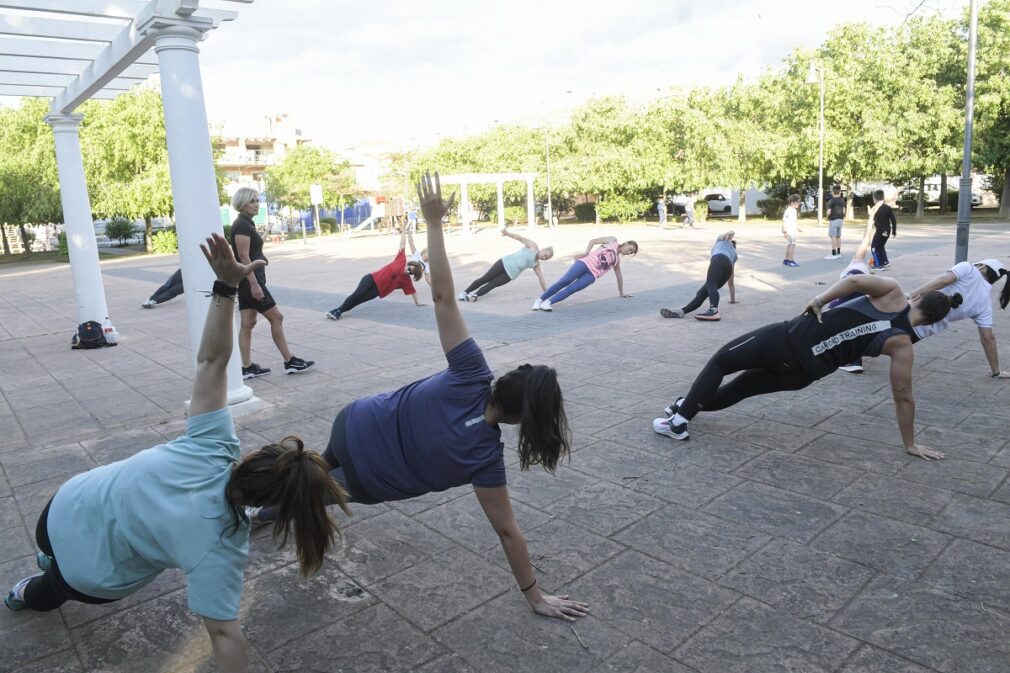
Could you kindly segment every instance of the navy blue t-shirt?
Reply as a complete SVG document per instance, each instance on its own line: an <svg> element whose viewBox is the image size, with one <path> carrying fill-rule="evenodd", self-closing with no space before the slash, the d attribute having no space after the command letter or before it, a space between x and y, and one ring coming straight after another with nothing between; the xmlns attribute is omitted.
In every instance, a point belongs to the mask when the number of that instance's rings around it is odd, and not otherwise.
<svg viewBox="0 0 1010 673"><path fill-rule="evenodd" d="M401 500L466 484L482 487L497 487L507 484L500 429L485 422L484 411L489 399L493 376L478 345L471 337L447 353L448 368L440 373L412 383L398 390L359 399L349 406L346 427L347 448L362 487L376 499L382 501Z"/></svg>

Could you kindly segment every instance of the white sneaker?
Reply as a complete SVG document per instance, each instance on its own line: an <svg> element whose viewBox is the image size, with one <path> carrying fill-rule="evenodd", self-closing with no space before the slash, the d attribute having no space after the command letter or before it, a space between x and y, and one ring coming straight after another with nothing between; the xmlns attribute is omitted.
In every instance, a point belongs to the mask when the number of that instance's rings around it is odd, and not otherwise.
<svg viewBox="0 0 1010 673"><path fill-rule="evenodd" d="M150 309L156 306L157 302L154 301L149 299L150 300L143 301L141 305L143 308Z"/></svg>
<svg viewBox="0 0 1010 673"><path fill-rule="evenodd" d="M832 260L839 259L841 255L829 254L824 257L825 260Z"/></svg>
<svg viewBox="0 0 1010 673"><path fill-rule="evenodd" d="M653 428L656 433L681 441L689 439L688 427L686 422L679 425L673 425L672 419L660 418L656 418L653 422Z"/></svg>
<svg viewBox="0 0 1010 673"><path fill-rule="evenodd" d="M532 306L532 310L539 310L542 304L543 299L537 298L533 304Z"/></svg>
<svg viewBox="0 0 1010 673"><path fill-rule="evenodd" d="M476 292L475 292L468 294L466 300L470 302L477 302L479 298L479 297Z"/></svg>
<svg viewBox="0 0 1010 673"><path fill-rule="evenodd" d="M466 292L464 291L460 291L457 295L457 297L456 297L458 301L468 301L468 297Z"/></svg>
<svg viewBox="0 0 1010 673"><path fill-rule="evenodd" d="M543 311L548 312L552 311L550 299L541 301L539 306L539 310Z"/></svg>

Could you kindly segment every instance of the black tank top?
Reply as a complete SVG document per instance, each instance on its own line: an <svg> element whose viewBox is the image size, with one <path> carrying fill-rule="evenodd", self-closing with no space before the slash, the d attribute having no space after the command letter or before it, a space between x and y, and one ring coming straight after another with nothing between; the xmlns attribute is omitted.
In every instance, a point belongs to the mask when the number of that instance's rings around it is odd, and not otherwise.
<svg viewBox="0 0 1010 673"><path fill-rule="evenodd" d="M911 337L914 333L908 317L910 305L899 312L883 312L874 307L867 296L860 296L823 313L823 323L819 323L813 315L800 315L787 323L790 341L802 368L815 379L819 379L835 371L838 367L852 362L863 356L879 356L884 344L890 337L903 334Z"/></svg>

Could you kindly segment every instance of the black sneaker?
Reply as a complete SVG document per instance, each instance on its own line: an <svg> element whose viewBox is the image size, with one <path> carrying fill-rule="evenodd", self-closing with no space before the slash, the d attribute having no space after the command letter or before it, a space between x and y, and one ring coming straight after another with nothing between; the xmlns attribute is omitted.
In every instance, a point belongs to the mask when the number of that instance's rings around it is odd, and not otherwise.
<svg viewBox="0 0 1010 673"><path fill-rule="evenodd" d="M305 371L315 365L314 361L306 361L293 355L292 358L284 363L285 374L290 374L299 373Z"/></svg>
<svg viewBox="0 0 1010 673"><path fill-rule="evenodd" d="M703 313L695 315L695 319L703 321L720 321L720 315L718 309L714 307L710 307L708 310Z"/></svg>
<svg viewBox="0 0 1010 673"><path fill-rule="evenodd" d="M664 413L666 414L667 418L671 418L680 411L678 410L683 403L685 396L681 396L676 399L676 401L664 409Z"/></svg>
<svg viewBox="0 0 1010 673"><path fill-rule="evenodd" d="M330 311L326 314L329 319L335 320L339 320L341 316L341 312L339 308L338 309L334 309Z"/></svg>
<svg viewBox="0 0 1010 673"><path fill-rule="evenodd" d="M264 368L255 363L251 363L248 367L243 367L242 370L243 379L249 379L267 375L271 370L268 368Z"/></svg>

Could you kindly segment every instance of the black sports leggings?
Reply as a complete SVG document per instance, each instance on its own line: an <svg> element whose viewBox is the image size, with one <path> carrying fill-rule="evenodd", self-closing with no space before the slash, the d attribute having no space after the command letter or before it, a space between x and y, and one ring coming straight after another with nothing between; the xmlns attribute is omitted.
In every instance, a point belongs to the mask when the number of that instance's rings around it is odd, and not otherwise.
<svg viewBox="0 0 1010 673"><path fill-rule="evenodd" d="M758 329L736 338L719 349L698 375L678 412L683 417L690 420L700 411L714 411L727 408L746 398L784 390L799 390L813 383L814 379L802 369L790 345L786 323L775 323ZM722 384L723 377L736 372L743 372L727 384Z"/></svg>
<svg viewBox="0 0 1010 673"><path fill-rule="evenodd" d="M57 560L55 559L50 539L48 534L47 521L52 500L50 499L37 521L36 542L41 551L52 558L50 568L42 575L31 580L25 589L24 596L26 607L35 611L53 611L69 600L92 604L101 604L113 602L115 600L97 598L86 595L72 588L65 580L60 572Z"/></svg>
<svg viewBox="0 0 1010 673"><path fill-rule="evenodd" d="M468 286L465 291L468 294L476 291L477 296L483 296L492 290L508 283L511 279L506 272L502 261L500 258L491 266L487 272Z"/></svg>
<svg viewBox="0 0 1010 673"><path fill-rule="evenodd" d="M372 300L379 297L379 291L370 273L361 278L357 287L353 293L345 299L339 308L340 313L348 311L362 303Z"/></svg>
<svg viewBox="0 0 1010 673"><path fill-rule="evenodd" d="M693 300L686 305L682 309L685 314L693 311L700 307L706 297L712 306L718 308L720 297L719 290L729 279L733 273L733 263L727 255L719 254L711 258L705 283L698 291Z"/></svg>
<svg viewBox="0 0 1010 673"><path fill-rule="evenodd" d="M170 276L168 280L151 295L150 300L159 303L164 303L176 297L184 291L181 269L178 269Z"/></svg>

